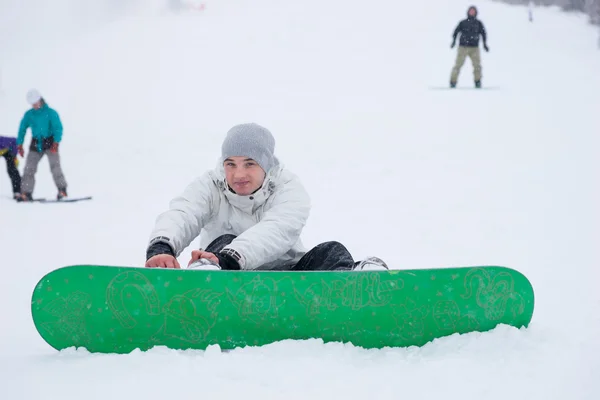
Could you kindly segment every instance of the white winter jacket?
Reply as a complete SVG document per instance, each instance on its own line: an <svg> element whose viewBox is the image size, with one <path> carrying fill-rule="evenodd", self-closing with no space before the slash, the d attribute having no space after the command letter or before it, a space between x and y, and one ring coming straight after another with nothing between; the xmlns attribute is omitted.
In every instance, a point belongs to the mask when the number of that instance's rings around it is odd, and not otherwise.
<svg viewBox="0 0 600 400"><path fill-rule="evenodd" d="M288 267L296 264L306 251L300 239L300 235L309 215L310 207L310 198L297 177L292 173L286 170L277 162L267 175L261 188L254 194L247 196L240 196L232 192L227 185L223 165L219 162L216 168L207 172L193 181L180 196L174 198L170 203L169 210L159 215L150 238L150 243L164 242L169 244L177 257L200 234L200 248L204 249L216 238L225 234L232 234L238 237L230 244L224 248L238 252L240 269L271 269L275 267Z"/></svg>

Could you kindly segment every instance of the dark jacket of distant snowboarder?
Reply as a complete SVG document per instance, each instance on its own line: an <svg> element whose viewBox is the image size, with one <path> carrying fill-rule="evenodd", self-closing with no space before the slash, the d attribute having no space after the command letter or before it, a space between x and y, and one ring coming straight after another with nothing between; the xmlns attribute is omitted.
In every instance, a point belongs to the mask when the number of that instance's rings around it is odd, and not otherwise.
<svg viewBox="0 0 600 400"><path fill-rule="evenodd" d="M476 6L471 6L467 12L467 19L460 21L453 34L453 42L451 47L455 47L456 38L460 32L460 38L459 45L467 47L479 47L479 40L480 34L483 39L484 49L488 52L487 41L487 34L483 24L477 17L478 12Z"/></svg>

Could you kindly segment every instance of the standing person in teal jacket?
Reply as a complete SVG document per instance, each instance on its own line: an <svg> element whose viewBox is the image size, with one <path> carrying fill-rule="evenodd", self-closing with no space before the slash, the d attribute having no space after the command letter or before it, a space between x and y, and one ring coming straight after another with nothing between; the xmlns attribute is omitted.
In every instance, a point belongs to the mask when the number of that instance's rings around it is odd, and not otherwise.
<svg viewBox="0 0 600 400"><path fill-rule="evenodd" d="M26 112L21 121L17 139L19 156L24 157L24 151L23 144L27 129L31 127L32 139L27 157L22 180L22 191L20 201L31 201L35 183L35 175L39 163L43 156L47 154L54 182L58 190L57 199L60 200L67 196L67 184L61 168L58 148L62 138L63 128L58 113L47 105L44 99L36 89L32 89L27 94L26 99L33 108Z"/></svg>

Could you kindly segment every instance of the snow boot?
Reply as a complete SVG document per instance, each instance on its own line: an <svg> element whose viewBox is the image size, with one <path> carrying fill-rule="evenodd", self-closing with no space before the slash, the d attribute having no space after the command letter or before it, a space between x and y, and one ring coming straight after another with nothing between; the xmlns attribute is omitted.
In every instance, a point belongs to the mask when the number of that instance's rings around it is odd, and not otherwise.
<svg viewBox="0 0 600 400"><path fill-rule="evenodd" d="M475 87L477 88L481 88L481 81L475 81Z"/></svg>
<svg viewBox="0 0 600 400"><path fill-rule="evenodd" d="M57 200L60 200L66 197L67 197L67 193L66 188L60 188L57 195Z"/></svg>
<svg viewBox="0 0 600 400"><path fill-rule="evenodd" d="M354 266L353 271L368 271L385 270L389 269L387 265L384 261L379 258L375 257L367 257L367 258L359 262Z"/></svg>
<svg viewBox="0 0 600 400"><path fill-rule="evenodd" d="M207 259L201 258L192 263L188 266L188 269L207 270L221 270L221 267L217 264L212 261Z"/></svg>
<svg viewBox="0 0 600 400"><path fill-rule="evenodd" d="M450 82L450 88L455 88L457 83L455 82Z"/></svg>
<svg viewBox="0 0 600 400"><path fill-rule="evenodd" d="M29 202L33 201L32 194L30 193L23 193L17 198L17 202Z"/></svg>

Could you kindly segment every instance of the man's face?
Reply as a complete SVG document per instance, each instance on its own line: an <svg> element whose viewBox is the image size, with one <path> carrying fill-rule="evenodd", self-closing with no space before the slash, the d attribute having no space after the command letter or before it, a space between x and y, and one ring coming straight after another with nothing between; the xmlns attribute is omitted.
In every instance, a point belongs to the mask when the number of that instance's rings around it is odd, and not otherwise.
<svg viewBox="0 0 600 400"><path fill-rule="evenodd" d="M33 108L37 110L41 108L42 104L41 100L37 102L32 105Z"/></svg>
<svg viewBox="0 0 600 400"><path fill-rule="evenodd" d="M470 8L468 12L469 16L474 17L475 17L476 13L476 10L474 8Z"/></svg>
<svg viewBox="0 0 600 400"><path fill-rule="evenodd" d="M227 158L224 162L224 166L227 183L238 195L245 196L252 194L262 186L266 175L265 171L261 168L257 162L249 158L241 156L234 156Z"/></svg>

